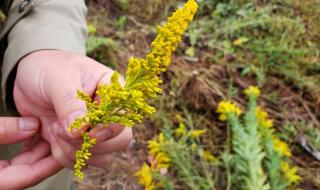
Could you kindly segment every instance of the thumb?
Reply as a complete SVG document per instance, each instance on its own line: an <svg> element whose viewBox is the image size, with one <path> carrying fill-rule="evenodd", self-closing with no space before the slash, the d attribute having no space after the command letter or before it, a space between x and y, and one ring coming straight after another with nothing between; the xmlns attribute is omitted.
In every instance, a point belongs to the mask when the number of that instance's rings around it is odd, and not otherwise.
<svg viewBox="0 0 320 190"><path fill-rule="evenodd" d="M80 138L82 132L86 131L88 127L84 125L84 127L79 130L71 131L70 132L69 128L76 119L81 117L85 115L86 113L86 108L85 103L77 98L77 90L79 90L84 91L80 88L76 88L78 87L75 85L67 85L65 84L64 86L60 86L60 89L52 93L52 97L51 99L56 113L59 121L60 123L71 138L75 139Z"/></svg>
<svg viewBox="0 0 320 190"><path fill-rule="evenodd" d="M0 145L17 143L27 139L35 135L40 127L40 123L38 119L29 117L22 117L18 118L8 117L0 117Z"/></svg>
<svg viewBox="0 0 320 190"><path fill-rule="evenodd" d="M62 76L58 83L56 78L52 78L50 85L47 85L48 91L48 95L52 103L56 113L58 119L60 123L71 138L76 139L80 138L82 133L88 129L88 125L84 125L80 130L70 131L68 129L76 119L81 117L86 114L87 110L85 103L81 100L77 98L77 91L79 90L89 95L93 94L96 87L96 83L97 79L92 79L87 82L78 75L75 74L74 76Z"/></svg>

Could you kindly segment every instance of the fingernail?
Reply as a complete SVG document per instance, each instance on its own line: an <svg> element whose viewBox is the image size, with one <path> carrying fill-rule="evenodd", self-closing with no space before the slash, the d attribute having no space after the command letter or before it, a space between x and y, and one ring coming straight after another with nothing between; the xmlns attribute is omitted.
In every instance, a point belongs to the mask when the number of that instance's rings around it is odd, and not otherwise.
<svg viewBox="0 0 320 190"><path fill-rule="evenodd" d="M37 119L33 118L22 118L20 119L19 120L19 126L21 131L36 131L38 129L39 121Z"/></svg>
<svg viewBox="0 0 320 190"><path fill-rule="evenodd" d="M110 138L111 138L112 134L111 130L107 129L105 129L101 131L96 134L96 138L102 141L106 140Z"/></svg>
<svg viewBox="0 0 320 190"><path fill-rule="evenodd" d="M67 127L69 128L77 118L83 117L86 113L87 112L81 111L77 111L75 112L70 115L69 116L67 122Z"/></svg>

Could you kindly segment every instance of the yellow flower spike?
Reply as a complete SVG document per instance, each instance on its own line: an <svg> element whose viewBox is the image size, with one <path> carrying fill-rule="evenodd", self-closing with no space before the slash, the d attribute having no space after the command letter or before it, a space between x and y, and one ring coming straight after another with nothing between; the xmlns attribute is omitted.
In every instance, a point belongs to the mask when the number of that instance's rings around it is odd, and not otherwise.
<svg viewBox="0 0 320 190"><path fill-rule="evenodd" d="M244 90L244 94L248 96L246 97L248 97L252 96L257 98L258 97L260 96L261 92L259 88L255 86L250 86Z"/></svg>
<svg viewBox="0 0 320 190"><path fill-rule="evenodd" d="M216 111L218 113L220 113L219 119L222 121L226 121L228 116L228 114L233 113L237 115L238 117L241 113L241 111L239 107L235 104L229 101L221 101L218 106L218 107Z"/></svg>
<svg viewBox="0 0 320 190"><path fill-rule="evenodd" d="M83 179L84 177L83 172L82 174L81 170L85 165L85 160L89 160L89 157L91 156L91 152L90 154L89 149L93 147L96 143L96 139L90 139L88 133L84 133L83 136L83 141L84 141L82 145L81 149L76 152L76 162L74 166L75 172L75 176L80 177L78 178Z"/></svg>
<svg viewBox="0 0 320 190"><path fill-rule="evenodd" d="M192 136L190 137L197 138L204 134L206 131L205 129L201 130L192 130L190 134Z"/></svg>
<svg viewBox="0 0 320 190"><path fill-rule="evenodd" d="M301 177L297 174L298 170L298 168L296 167L290 167L290 166L288 162L282 162L281 165L281 169L284 174L286 178L289 182L292 186L292 184L297 184L300 180L301 182Z"/></svg>
<svg viewBox="0 0 320 190"><path fill-rule="evenodd" d="M152 170L145 162L139 171L135 173L135 175L138 179L138 183L143 186L144 186L146 190L151 190L156 189L156 186L154 182L153 183Z"/></svg>
<svg viewBox="0 0 320 190"><path fill-rule="evenodd" d="M169 17L167 23L157 28L157 36L151 44L151 51L143 58L131 58L128 63L128 67L125 78L126 77L125 86L121 86L119 79L120 75L116 72L112 75L110 84L100 85L95 93L101 98L99 103L93 101L91 97L82 92L78 92L78 98L86 103L87 113L84 117L77 119L70 127L70 129L78 129L82 128L84 123L89 123L92 129L98 124L105 124L116 123L126 126L131 127L137 123L142 122L143 118L147 115L153 114L156 110L155 108L147 104L147 102L150 98L154 98L163 91L158 87L162 82L158 76L161 72L164 72L169 65L172 53L175 51L182 39L182 36L188 27L194 16L198 8L198 6L195 0L188 0L185 4L183 8L176 10L171 17ZM153 152L157 152L156 146L154 146ZM159 142L161 141L161 137L159 135ZM86 162L81 162L82 166Z"/></svg>
<svg viewBox="0 0 320 190"><path fill-rule="evenodd" d="M273 138L273 142L275 150L281 154L282 155L289 157L291 157L292 154L290 149L287 143L282 141L278 138L274 136Z"/></svg>

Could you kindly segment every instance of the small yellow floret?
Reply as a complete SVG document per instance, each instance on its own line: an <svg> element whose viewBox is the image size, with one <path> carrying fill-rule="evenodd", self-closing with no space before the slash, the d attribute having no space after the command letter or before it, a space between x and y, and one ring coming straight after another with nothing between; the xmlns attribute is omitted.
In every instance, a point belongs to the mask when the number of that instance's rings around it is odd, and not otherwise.
<svg viewBox="0 0 320 190"><path fill-rule="evenodd" d="M273 120L266 118L268 117L268 113L264 111L261 107L257 107L256 111L256 115L258 119L259 123L261 127L270 128L272 128L273 124Z"/></svg>
<svg viewBox="0 0 320 190"><path fill-rule="evenodd" d="M185 124L181 123L179 123L179 126L176 130L175 128L175 133L178 137L183 136L186 134L187 134L187 132Z"/></svg>
<svg viewBox="0 0 320 190"><path fill-rule="evenodd" d="M226 121L228 117L228 114L234 113L235 114L238 116L241 114L241 111L239 107L235 104L229 101L224 101L220 102L216 111L218 113L220 113L219 119L222 121Z"/></svg>
<svg viewBox="0 0 320 190"><path fill-rule="evenodd" d="M291 184L297 184L300 180L301 182L301 177L297 174L298 170L298 168L296 167L290 167L289 163L285 162L282 162L281 165L281 169L284 174L286 178L290 183Z"/></svg>
<svg viewBox="0 0 320 190"><path fill-rule="evenodd" d="M274 149L282 155L289 157L291 157L292 154L290 149L287 143L282 141L278 138L274 136L273 139L273 141Z"/></svg>
<svg viewBox="0 0 320 190"><path fill-rule="evenodd" d="M191 134L191 137L197 138L204 134L205 132L206 134L206 130L204 129L202 130L192 130L190 134Z"/></svg>
<svg viewBox="0 0 320 190"><path fill-rule="evenodd" d="M167 144L167 141L166 141L164 136L163 133L160 133L157 137L150 141L148 143L149 154L154 158L154 162L151 165L154 170L158 171L163 168L167 168L166 169L170 167L170 164L171 160L169 155L164 151L162 147Z"/></svg>
<svg viewBox="0 0 320 190"><path fill-rule="evenodd" d="M88 134L89 133L85 133L81 136L83 136L83 143L81 149L76 152L76 162L74 166L75 172L75 176L80 177L78 178L83 179L84 177L83 173L81 171L82 169L85 165L85 161L90 159L91 154L89 150L96 144L96 139L90 139L90 138Z"/></svg>
<svg viewBox="0 0 320 190"><path fill-rule="evenodd" d="M145 162L139 171L135 173L135 175L138 179L138 183L143 186L144 186L146 190L152 190L156 189L156 186L154 182L153 183L152 170Z"/></svg>
<svg viewBox="0 0 320 190"><path fill-rule="evenodd" d="M256 97L256 98L260 96L261 93L259 88L255 86L250 86L244 90L244 94L245 94L249 97L254 96L252 97Z"/></svg>
<svg viewBox="0 0 320 190"><path fill-rule="evenodd" d="M205 160L209 162L219 160L208 151L204 151L202 156L204 159Z"/></svg>

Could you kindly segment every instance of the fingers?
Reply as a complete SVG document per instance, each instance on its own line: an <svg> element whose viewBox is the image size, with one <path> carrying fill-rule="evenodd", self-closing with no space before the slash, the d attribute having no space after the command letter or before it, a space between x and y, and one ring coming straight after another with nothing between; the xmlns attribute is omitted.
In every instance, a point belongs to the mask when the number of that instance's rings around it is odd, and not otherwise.
<svg viewBox="0 0 320 190"><path fill-rule="evenodd" d="M105 141L113 138L117 136L123 131L125 127L121 126L123 125L115 124L111 124L106 127L102 126L104 125L99 125L94 128L91 131L90 129L89 135L91 138L95 138L98 144Z"/></svg>
<svg viewBox="0 0 320 190"><path fill-rule="evenodd" d="M98 167L104 167L108 165L112 160L112 155L110 154L105 154L103 155L97 155L88 160L87 163L88 165Z"/></svg>
<svg viewBox="0 0 320 190"><path fill-rule="evenodd" d="M23 189L34 185L55 174L62 169L62 167L58 161L51 156L44 158L32 164L23 164L11 165L1 170L0 175L0 185L1 189L12 190Z"/></svg>
<svg viewBox="0 0 320 190"><path fill-rule="evenodd" d="M11 190L23 189L32 186L53 175L63 168L60 163L50 155L50 148L49 144L42 140L39 140L33 147L17 156L10 161L0 161L0 185L1 189Z"/></svg>
<svg viewBox="0 0 320 190"><path fill-rule="evenodd" d="M73 148L69 145L67 143L65 144L59 144L64 141L62 141L58 142L57 139L55 142L51 143L51 147L52 155L64 166L70 169L73 168L74 163L74 159L70 159L70 156L74 157L74 153L70 153L70 152L74 152Z"/></svg>
<svg viewBox="0 0 320 190"><path fill-rule="evenodd" d="M125 150L128 146L132 140L133 137L131 128L126 128L122 131L123 132L114 138L104 142L100 144L98 144L91 149L91 153L96 154L106 154L118 151Z"/></svg>
<svg viewBox="0 0 320 190"><path fill-rule="evenodd" d="M17 165L18 164L30 164L35 162L42 158L47 156L49 155L51 151L50 149L50 145L42 140L39 140L35 145L35 146L30 149L26 151L21 153L11 160L11 164Z"/></svg>
<svg viewBox="0 0 320 190"><path fill-rule="evenodd" d="M73 80L74 84L66 82L59 87L58 88L57 86L55 90L52 90L51 97L54 107L55 110L59 120L65 130L69 132L70 133L68 133L71 138L80 138L81 134L80 130L79 132L75 131L70 132L68 129L77 117L78 118L84 116L86 113L86 109L85 102L81 101L82 100L77 99L77 93L76 95L77 90L82 90L80 80L80 78L76 78ZM66 81L70 80L71 79L66 79ZM82 129L85 130L87 129Z"/></svg>
<svg viewBox="0 0 320 190"><path fill-rule="evenodd" d="M23 141L35 135L39 128L40 124L40 122L35 118L24 117L16 118L4 117L0 117L0 144L11 144Z"/></svg>
<svg viewBox="0 0 320 190"><path fill-rule="evenodd" d="M49 78L46 86L48 86L48 95L52 102L57 114L59 120L64 128L68 129L75 120L77 118L81 117L85 115L87 110L85 104L82 100L77 99L77 91L79 90L85 93L92 97L99 83L100 78L106 73L110 77L113 72L110 68L104 67L98 63L90 59L82 58L77 60L73 60L83 63L79 70L73 72L74 68L70 71L60 71L70 73L67 75L61 75L63 76L58 80L62 82L57 82L56 76L48 77ZM80 139L81 133L87 130L88 126L86 126L80 131L76 132L76 131L69 133L70 137L76 139Z"/></svg>
<svg viewBox="0 0 320 190"><path fill-rule="evenodd" d="M95 138L97 140L97 144L99 143L115 137L121 133L125 127L118 124L111 124L106 127L103 125L98 125L94 128L90 130L89 135L91 138ZM98 85L110 84L111 82L111 77L114 72L112 71L108 72L105 72L102 76L98 83L100 84ZM122 85L126 84L125 83L125 79L121 76L119 80ZM99 102L99 97L95 95L94 100Z"/></svg>
<svg viewBox="0 0 320 190"><path fill-rule="evenodd" d="M78 149L71 145L67 142L63 140L59 139L57 139L57 145L55 148L61 149L57 152L61 154L55 154L55 156L57 156L59 161L67 168L72 169L74 168L75 158L75 154Z"/></svg>

